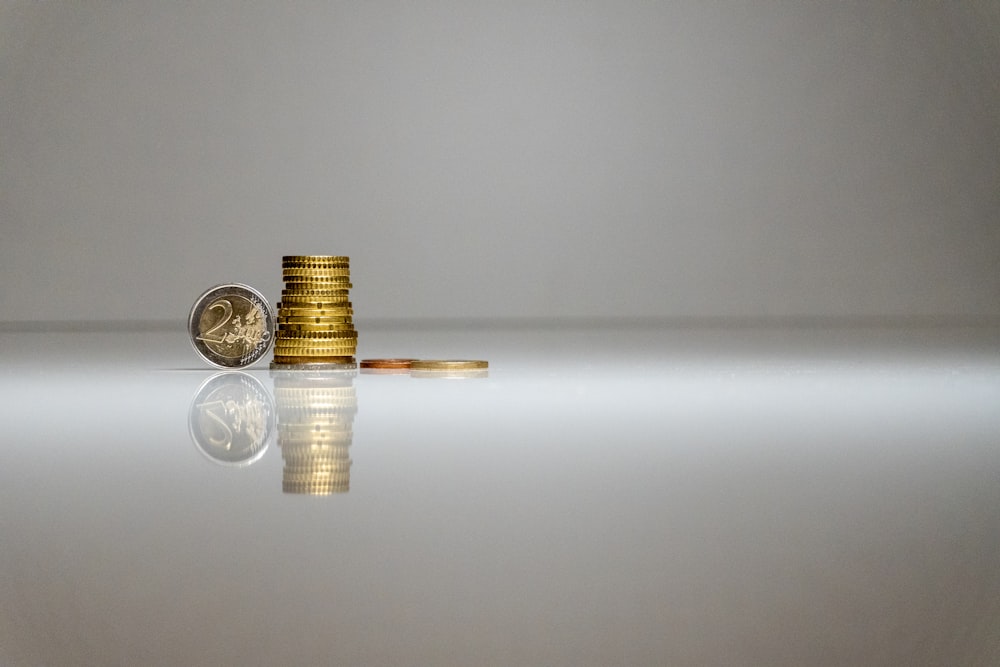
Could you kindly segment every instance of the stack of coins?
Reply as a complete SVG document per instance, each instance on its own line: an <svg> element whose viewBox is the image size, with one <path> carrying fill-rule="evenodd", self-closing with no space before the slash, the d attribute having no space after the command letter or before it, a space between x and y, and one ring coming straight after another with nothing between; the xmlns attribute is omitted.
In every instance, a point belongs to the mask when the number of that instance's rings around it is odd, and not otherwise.
<svg viewBox="0 0 1000 667"><path fill-rule="evenodd" d="M357 411L357 400L353 379L355 371L326 371L312 372L300 371L272 371L277 415L277 440L284 462L282 487L286 494L329 495L349 492L351 460L349 454L352 441L354 417Z"/></svg>
<svg viewBox="0 0 1000 667"><path fill-rule="evenodd" d="M308 255L304 256L284 256L282 262L284 287L278 307L277 326L274 345L274 365L284 365L353 363L357 344L357 333L353 324L353 308L349 300L350 280L349 258L345 256Z"/></svg>

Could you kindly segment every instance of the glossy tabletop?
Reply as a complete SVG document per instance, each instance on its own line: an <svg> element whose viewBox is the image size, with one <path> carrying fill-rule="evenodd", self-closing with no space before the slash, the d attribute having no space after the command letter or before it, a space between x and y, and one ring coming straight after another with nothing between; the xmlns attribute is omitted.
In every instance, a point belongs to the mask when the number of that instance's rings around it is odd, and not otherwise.
<svg viewBox="0 0 1000 667"><path fill-rule="evenodd" d="M0 328L0 665L1000 665L1000 329L989 324L755 326L744 324L373 323L359 322L359 357L488 358L486 375L453 378L343 371L280 374L263 363L239 373L206 367L191 349L182 324Z"/></svg>

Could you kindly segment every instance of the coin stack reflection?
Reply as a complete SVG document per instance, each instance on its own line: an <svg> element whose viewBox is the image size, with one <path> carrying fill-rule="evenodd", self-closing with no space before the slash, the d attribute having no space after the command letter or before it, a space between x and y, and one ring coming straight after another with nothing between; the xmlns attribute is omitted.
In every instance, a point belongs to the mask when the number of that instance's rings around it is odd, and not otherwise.
<svg viewBox="0 0 1000 667"><path fill-rule="evenodd" d="M349 492L351 460L349 454L353 433L353 422L358 407L352 371L305 372L301 371L272 371L276 404L278 442L284 463L283 474L283 492L291 494L328 495Z"/></svg>
<svg viewBox="0 0 1000 667"><path fill-rule="evenodd" d="M282 263L284 287L279 304L274 346L274 363L278 365L353 363L357 345L357 333L353 324L353 308L349 300L350 280L349 258L345 256L308 255L304 256L285 256Z"/></svg>

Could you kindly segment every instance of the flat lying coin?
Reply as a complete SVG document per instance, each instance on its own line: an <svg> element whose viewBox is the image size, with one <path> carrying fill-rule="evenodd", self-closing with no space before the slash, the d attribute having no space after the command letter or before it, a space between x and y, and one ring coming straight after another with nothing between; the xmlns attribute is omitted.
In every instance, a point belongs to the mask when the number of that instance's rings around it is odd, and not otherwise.
<svg viewBox="0 0 1000 667"><path fill-rule="evenodd" d="M260 292L246 285L233 283L212 287L197 299L189 315L188 326L191 343L198 354L211 365L223 368L239 368L251 365L264 356L274 339L275 317L270 305Z"/></svg>
<svg viewBox="0 0 1000 667"><path fill-rule="evenodd" d="M388 359L363 359L360 363L360 367L366 369L410 369L412 362L417 361L416 359L398 358L392 358Z"/></svg>
<svg viewBox="0 0 1000 667"><path fill-rule="evenodd" d="M270 369L274 371L282 371L287 370L291 371L304 370L328 371L353 370L357 368L353 356L340 354L336 354L315 357L291 355L276 355L270 365Z"/></svg>
<svg viewBox="0 0 1000 667"><path fill-rule="evenodd" d="M414 360L411 365L411 370L430 371L462 371L488 368L488 362L484 360Z"/></svg>

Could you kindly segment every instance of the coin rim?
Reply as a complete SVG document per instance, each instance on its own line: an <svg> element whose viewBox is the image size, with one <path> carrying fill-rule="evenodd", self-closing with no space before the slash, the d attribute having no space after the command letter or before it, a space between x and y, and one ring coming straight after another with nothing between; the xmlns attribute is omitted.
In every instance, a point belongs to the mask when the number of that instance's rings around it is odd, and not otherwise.
<svg viewBox="0 0 1000 667"><path fill-rule="evenodd" d="M245 283L222 283L205 290L195 301L189 313L187 330L189 341L197 355L213 367L225 370L229 370L246 368L256 363L266 355L270 349L276 336L276 314L270 303L260 291L246 284ZM204 352L200 349L193 334L194 320L196 311L200 317L199 307L211 293L226 288L233 288L246 290L258 298L265 307L265 313L267 317L266 326L270 335L266 344L250 362L244 364L228 365L219 363L208 358Z"/></svg>
<svg viewBox="0 0 1000 667"><path fill-rule="evenodd" d="M369 358L367 359L362 359L359 363L360 368L371 369L396 370L410 370L413 362L419 360L414 358Z"/></svg>
<svg viewBox="0 0 1000 667"><path fill-rule="evenodd" d="M453 359L449 360L441 359L421 359L414 361L411 365L411 370L430 371L447 371L470 370L479 370L488 368L488 361L484 360L463 360Z"/></svg>

